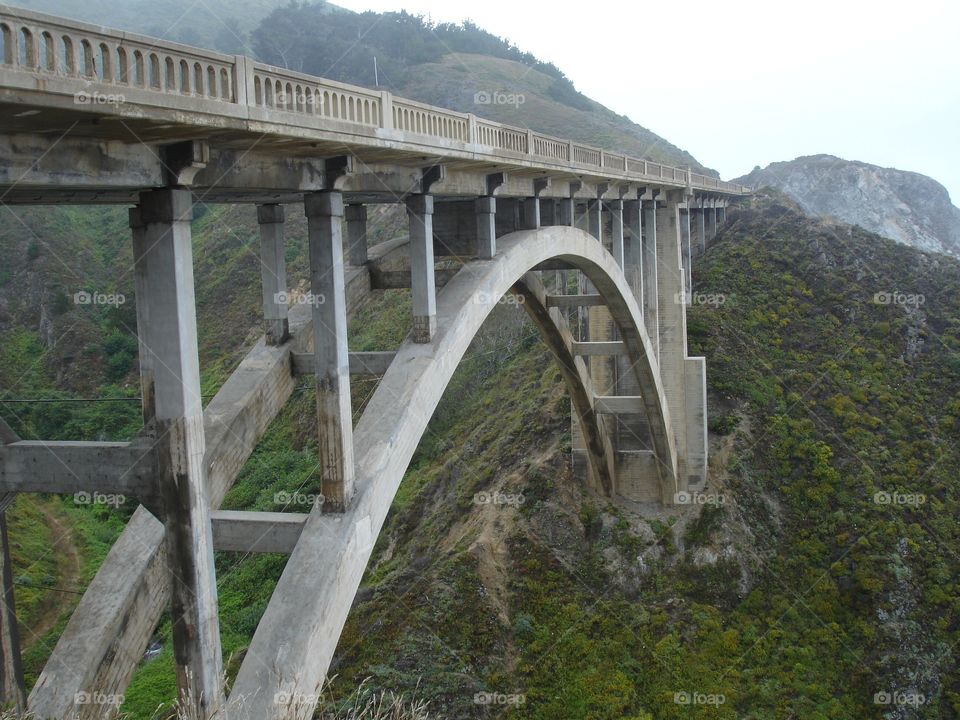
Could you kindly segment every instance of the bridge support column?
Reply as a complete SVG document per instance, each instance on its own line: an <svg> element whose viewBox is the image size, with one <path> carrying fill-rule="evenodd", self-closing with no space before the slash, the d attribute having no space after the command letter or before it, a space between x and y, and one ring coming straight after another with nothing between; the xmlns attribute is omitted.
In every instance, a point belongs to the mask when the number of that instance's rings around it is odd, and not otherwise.
<svg viewBox="0 0 960 720"><path fill-rule="evenodd" d="M541 224L547 226L563 224L559 218L559 206L557 200L552 198L545 198L540 201L540 210Z"/></svg>
<svg viewBox="0 0 960 720"><path fill-rule="evenodd" d="M642 200L643 226L642 257L642 276L644 323L658 362L659 362L659 318L657 230L657 200Z"/></svg>
<svg viewBox="0 0 960 720"><path fill-rule="evenodd" d="M344 212L341 192L320 191L305 196L305 208L308 224L314 342L314 352L319 454L324 510L344 512L354 492L354 468L350 382L341 222ZM432 240L429 247L432 257Z"/></svg>
<svg viewBox="0 0 960 720"><path fill-rule="evenodd" d="M643 312L645 306L643 280L642 203L638 200L624 201L624 268L625 274L639 306Z"/></svg>
<svg viewBox="0 0 960 720"><path fill-rule="evenodd" d="M680 492L686 491L690 485L699 485L705 478L707 449L705 364L703 358L687 357L686 318L687 299L681 245L683 236L680 196L669 195L664 206L657 211L658 296L659 310L659 351L661 379L670 414L671 425L675 436L679 464L677 485Z"/></svg>
<svg viewBox="0 0 960 720"><path fill-rule="evenodd" d="M726 222L726 204L721 204L717 209L717 223L722 224Z"/></svg>
<svg viewBox="0 0 960 720"><path fill-rule="evenodd" d="M346 206L345 214L347 223L348 243L348 252L350 264L358 267L366 264L368 257L367 251L368 247L367 236L367 207L360 204L351 204Z"/></svg>
<svg viewBox="0 0 960 720"><path fill-rule="evenodd" d="M409 196L406 202L409 224L411 271L411 282L413 313L413 341L420 343L426 343L431 341L436 330L436 293L434 272L433 235L432 229L433 197L424 193Z"/></svg>
<svg viewBox="0 0 960 720"><path fill-rule="evenodd" d="M529 197L522 200L522 229L537 229L541 226L540 207L540 202L538 197Z"/></svg>
<svg viewBox="0 0 960 720"><path fill-rule="evenodd" d="M684 273L685 291L689 293L692 287L692 270L691 261L692 257L691 240L691 231L690 210L685 207L681 207L680 212L681 236L681 243L682 265Z"/></svg>
<svg viewBox="0 0 960 720"><path fill-rule="evenodd" d="M715 206L715 201L711 201L711 207L706 207L704 211L706 216L706 235L707 239L711 240L716 236L717 230L717 210Z"/></svg>
<svg viewBox="0 0 960 720"><path fill-rule="evenodd" d="M289 335L287 292L285 261L284 230L285 213L282 204L265 204L257 206L257 213L260 231L261 269L264 323L266 342L270 345L280 345L288 339Z"/></svg>
<svg viewBox="0 0 960 720"><path fill-rule="evenodd" d="M6 516L6 498L2 499L4 507L0 509L0 581L2 581L2 608L0 608L0 703L15 710L19 717L26 709L26 694L21 659L21 649L15 607L13 574L10 555ZM3 438L4 425L0 425L0 443L13 442L15 438Z"/></svg>
<svg viewBox="0 0 960 720"><path fill-rule="evenodd" d="M701 208L691 209L694 240L692 248L693 257L698 257L704 254L706 242L705 216L706 214L704 208L700 207Z"/></svg>
<svg viewBox="0 0 960 720"><path fill-rule="evenodd" d="M477 225L477 235L475 252L478 258L485 259L493 258L496 254L496 199L491 196L479 197L475 202L475 206Z"/></svg>
<svg viewBox="0 0 960 720"><path fill-rule="evenodd" d="M155 389L156 447L158 455L158 483L172 583L172 631L180 701L191 707L194 718L209 718L218 712L223 704L222 665L213 549L204 460L205 442L201 400L191 239L192 195L188 189L163 189L140 194L143 247L135 253L143 280L137 304L142 306L144 345L149 355Z"/></svg>
<svg viewBox="0 0 960 720"><path fill-rule="evenodd" d="M611 252L620 268L624 268L624 232L623 209L624 203L622 199L614 199L607 203L610 210L612 223L611 242Z"/></svg>
<svg viewBox="0 0 960 720"><path fill-rule="evenodd" d="M566 226L575 226L576 222L575 221L576 216L575 199L571 197L572 198L564 198L559 201L559 224Z"/></svg>

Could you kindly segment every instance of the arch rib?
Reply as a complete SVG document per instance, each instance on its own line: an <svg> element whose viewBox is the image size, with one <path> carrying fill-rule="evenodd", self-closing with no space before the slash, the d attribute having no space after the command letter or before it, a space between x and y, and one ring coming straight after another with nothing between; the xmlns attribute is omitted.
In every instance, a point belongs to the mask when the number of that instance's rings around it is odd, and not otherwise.
<svg viewBox="0 0 960 720"><path fill-rule="evenodd" d="M479 297L499 299L532 268L551 258L563 259L584 272L607 304L630 354L650 420L654 448L660 460L662 492L676 487L677 459L664 397L650 343L640 320L640 312L619 266L594 238L576 228L555 226L513 233L498 239L498 255L492 259L468 262L437 297L438 330L431 343L417 344L408 339L401 347L354 431L357 494L351 507L338 516L311 512L256 632L233 687L228 706L229 720L263 720L310 716L373 547L407 467L452 374L495 303L477 301Z"/></svg>

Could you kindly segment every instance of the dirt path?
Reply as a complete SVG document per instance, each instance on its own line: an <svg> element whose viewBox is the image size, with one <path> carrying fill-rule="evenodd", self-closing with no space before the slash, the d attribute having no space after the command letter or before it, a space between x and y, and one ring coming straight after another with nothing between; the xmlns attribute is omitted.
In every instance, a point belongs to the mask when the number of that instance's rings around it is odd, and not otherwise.
<svg viewBox="0 0 960 720"><path fill-rule="evenodd" d="M43 506L42 510L47 525L50 529L57 560L57 577L56 586L47 592L38 609L39 614L23 641L24 650L36 643L55 627L61 615L73 605L79 597L70 595L60 590L76 591L80 590L81 566L81 558L77 549L75 532L68 522L49 506Z"/></svg>

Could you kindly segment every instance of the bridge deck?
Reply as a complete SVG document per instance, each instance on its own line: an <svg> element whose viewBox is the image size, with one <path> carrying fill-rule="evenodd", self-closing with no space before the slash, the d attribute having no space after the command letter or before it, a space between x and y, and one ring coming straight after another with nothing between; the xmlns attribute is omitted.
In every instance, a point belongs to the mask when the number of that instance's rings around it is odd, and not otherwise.
<svg viewBox="0 0 960 720"><path fill-rule="evenodd" d="M565 176L595 182L633 183L704 190L721 195L743 195L747 188L683 169L641 159L397 97L385 92L336 82L260 63L243 56L228 55L10 7L0 11L0 131L4 136L29 135L47 137L52 145L67 138L150 146L200 138L217 149L316 159L349 153L365 166L388 164L418 168L441 162L451 170L506 171L516 174ZM0 170L0 189L45 186L41 179L5 177ZM5 202L36 201L30 193L9 192ZM128 202L127 197L100 196L99 200ZM13 152L7 147L0 158Z"/></svg>

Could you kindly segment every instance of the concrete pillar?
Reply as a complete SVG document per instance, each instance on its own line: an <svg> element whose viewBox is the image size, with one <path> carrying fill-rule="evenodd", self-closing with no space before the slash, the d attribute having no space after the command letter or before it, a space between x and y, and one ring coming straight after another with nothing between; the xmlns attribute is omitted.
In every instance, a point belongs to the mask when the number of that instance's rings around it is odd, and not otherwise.
<svg viewBox="0 0 960 720"><path fill-rule="evenodd" d="M644 296L643 308L644 312L644 323L659 363L659 307L658 284L657 239L657 200L644 200L642 204L643 214L642 284Z"/></svg>
<svg viewBox="0 0 960 720"><path fill-rule="evenodd" d="M305 195L305 212L308 223L313 330L319 455L324 510L344 512L354 492L354 465L352 431L352 416L341 221L344 213L342 193L322 191Z"/></svg>
<svg viewBox="0 0 960 720"><path fill-rule="evenodd" d="M615 199L607 203L611 216L611 252L620 268L624 268L624 241L623 200L619 199Z"/></svg>
<svg viewBox="0 0 960 720"><path fill-rule="evenodd" d="M576 218L575 207L575 198L564 198L559 201L559 224L566 226L574 226Z"/></svg>
<svg viewBox="0 0 960 720"><path fill-rule="evenodd" d="M692 247L693 257L698 257L704 254L706 243L706 228L705 224L706 216L705 210L701 207L691 211L693 214L693 229L694 239Z"/></svg>
<svg viewBox="0 0 960 720"><path fill-rule="evenodd" d="M351 204L346 206L345 212L347 224L348 242L348 252L350 264L358 267L363 265L368 261L367 224L367 207L361 204Z"/></svg>
<svg viewBox="0 0 960 720"><path fill-rule="evenodd" d="M681 207L680 212L681 236L681 243L682 265L684 273L685 289L688 293L692 287L692 273L691 234L690 211L685 207Z"/></svg>
<svg viewBox="0 0 960 720"><path fill-rule="evenodd" d="M0 610L0 702L4 706L16 710L19 717L26 709L27 701L21 659L21 652L15 606L13 575L9 547L5 509L1 509L0 515L0 578L2 582L3 606Z"/></svg>
<svg viewBox="0 0 960 720"><path fill-rule="evenodd" d="M143 279L138 305L143 304L145 344L154 377L158 484L171 577L172 634L180 700L191 707L191 716L206 719L218 714L223 704L223 680L214 559L204 461L205 443L200 386L191 235L192 193L184 189L163 189L140 194L143 249L137 255Z"/></svg>
<svg viewBox="0 0 960 720"><path fill-rule="evenodd" d="M706 217L706 239L711 240L716 236L717 228L717 214L716 207L708 207L704 210Z"/></svg>
<svg viewBox="0 0 960 720"><path fill-rule="evenodd" d="M522 223L520 227L523 229L537 229L541 226L540 209L540 203L537 197L523 198L522 205Z"/></svg>
<svg viewBox="0 0 960 720"><path fill-rule="evenodd" d="M599 199L589 201L587 208L587 216L588 230L589 234L593 236L603 245L602 218L603 202Z"/></svg>
<svg viewBox="0 0 960 720"><path fill-rule="evenodd" d="M548 226L561 224L559 216L559 205L557 200L552 198L545 198L540 200L540 215L541 225Z"/></svg>
<svg viewBox="0 0 960 720"><path fill-rule="evenodd" d="M406 202L409 225L411 269L411 282L413 313L413 341L420 343L430 342L436 330L436 296L432 231L433 197L425 194L416 194L408 197Z"/></svg>
<svg viewBox="0 0 960 720"><path fill-rule="evenodd" d="M661 379L669 410L671 425L675 435L680 466L681 490L685 489L687 447L686 443L685 360L687 355L685 278L682 263L682 246L683 234L680 201L669 196L667 202L657 210L657 233L656 238L658 269L659 351Z"/></svg>
<svg viewBox="0 0 960 720"><path fill-rule="evenodd" d="M128 216L131 230L134 267L135 303L138 333L138 358L142 403L142 412L144 424L150 424L155 418L155 391L154 374L151 364L153 358L146 345L147 329L150 321L148 304L143 300L147 295L146 276L146 268L143 257L147 249L145 229L139 207L129 209Z"/></svg>
<svg viewBox="0 0 960 720"><path fill-rule="evenodd" d="M642 203L637 199L623 202L624 250L624 259L623 268L638 305L643 312L644 304L643 275L642 215Z"/></svg>
<svg viewBox="0 0 960 720"><path fill-rule="evenodd" d="M267 345L279 345L286 341L289 336L287 289L285 262L284 226L285 214L283 206L278 204L264 204L258 206L257 213L260 231L261 269L264 326Z"/></svg>
<svg viewBox="0 0 960 720"><path fill-rule="evenodd" d="M475 202L475 206L477 226L477 235L475 252L478 258L485 259L493 258L496 254L496 200L493 196L479 197Z"/></svg>
<svg viewBox="0 0 960 720"><path fill-rule="evenodd" d="M722 205L717 208L717 220L718 224L722 224L726 222L726 205Z"/></svg>

